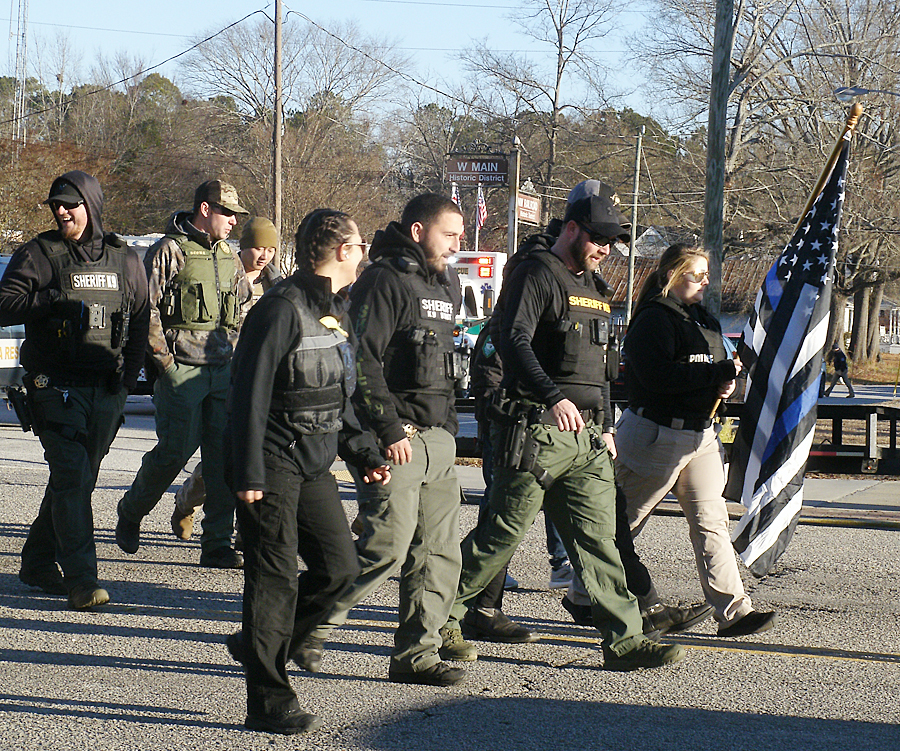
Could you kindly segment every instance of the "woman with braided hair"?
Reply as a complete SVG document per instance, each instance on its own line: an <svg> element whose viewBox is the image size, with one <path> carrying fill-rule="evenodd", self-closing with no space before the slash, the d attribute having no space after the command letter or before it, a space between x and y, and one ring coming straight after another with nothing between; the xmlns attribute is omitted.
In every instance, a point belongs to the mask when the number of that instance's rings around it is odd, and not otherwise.
<svg viewBox="0 0 900 751"><path fill-rule="evenodd" d="M337 453L370 482L388 483L391 475L370 433L362 430L349 402L356 383L353 343L342 321L346 303L346 288L354 281L366 248L355 222L345 213L321 208L303 218L296 235L296 272L266 293L247 315L233 361L227 437L231 487L237 496L237 514L244 539L245 571L242 630L226 640L231 656L244 664L247 687L247 729L284 734L301 733L321 726L320 718L302 711L287 676L286 661L292 658L314 671L319 667L303 657L304 640L359 573L358 559L333 475L329 470ZM297 554L308 567L298 576Z"/></svg>

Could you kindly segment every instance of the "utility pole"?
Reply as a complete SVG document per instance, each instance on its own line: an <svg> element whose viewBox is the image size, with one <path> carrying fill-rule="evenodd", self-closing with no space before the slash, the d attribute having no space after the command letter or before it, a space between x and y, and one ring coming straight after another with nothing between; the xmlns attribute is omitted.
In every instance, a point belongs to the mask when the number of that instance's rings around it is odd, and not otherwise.
<svg viewBox="0 0 900 751"><path fill-rule="evenodd" d="M642 140L646 127L642 125L637 138L633 184L633 197L631 227L631 237L629 245L629 257L625 318L626 326L630 323L633 307L634 270L635 264L635 248L639 191L640 175L640 167L642 151Z"/></svg>
<svg viewBox="0 0 900 751"><path fill-rule="evenodd" d="M517 248L518 201L519 185L520 151L520 140L516 135L513 147L509 155L508 165L509 173L508 177L509 191L508 220L508 244L507 251L509 258L516 252Z"/></svg>
<svg viewBox="0 0 900 751"><path fill-rule="evenodd" d="M275 96L273 126L273 221L277 236L281 240L282 216L282 127L283 108L282 93L282 0L276 0L275 7L275 49L274 54Z"/></svg>
<svg viewBox="0 0 900 751"><path fill-rule="evenodd" d="M705 307L716 316L721 306L721 274L724 251L723 223L724 217L725 150L726 116L730 79L730 62L733 40L733 0L716 0L716 17L708 126L707 163L704 228L704 247L710 255L709 268L710 272L709 285L704 296Z"/></svg>

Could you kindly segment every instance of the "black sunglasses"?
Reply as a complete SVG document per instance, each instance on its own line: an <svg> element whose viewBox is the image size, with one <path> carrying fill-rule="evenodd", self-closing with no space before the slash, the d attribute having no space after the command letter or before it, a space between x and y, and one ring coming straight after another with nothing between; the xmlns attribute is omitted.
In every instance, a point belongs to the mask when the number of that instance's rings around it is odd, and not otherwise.
<svg viewBox="0 0 900 751"><path fill-rule="evenodd" d="M79 206L84 204L84 200L69 201L57 200L49 202L51 209L55 211L59 206L63 207L67 210L71 210Z"/></svg>
<svg viewBox="0 0 900 751"><path fill-rule="evenodd" d="M576 222L581 229L588 235L590 242L598 246L602 246L607 245L612 246L617 240L617 238L612 238L599 234L595 233L590 230L580 222Z"/></svg>

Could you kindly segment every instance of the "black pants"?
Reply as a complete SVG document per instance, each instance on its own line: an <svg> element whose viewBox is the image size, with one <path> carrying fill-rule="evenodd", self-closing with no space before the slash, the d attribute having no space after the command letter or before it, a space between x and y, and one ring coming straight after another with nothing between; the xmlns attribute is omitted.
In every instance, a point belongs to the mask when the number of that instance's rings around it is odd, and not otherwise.
<svg viewBox="0 0 900 751"><path fill-rule="evenodd" d="M332 606L359 574L358 559L334 477L328 472L313 480L304 480L295 464L266 454L266 481L268 489L262 500L254 503L237 502L237 512L244 543L243 639L245 647L248 713L273 714L296 708L298 703L287 676L286 663L308 634L330 611ZM297 554L308 569L298 575Z"/></svg>
<svg viewBox="0 0 900 751"><path fill-rule="evenodd" d="M105 387L77 387L57 388L52 386L41 388L31 388L29 392L35 424L50 471L50 478L37 516L30 529L22 551L22 569L31 573L47 572L60 564L66 587L70 590L78 586L97 586L98 576L91 499L102 459L106 456L120 426L127 393L109 394Z"/></svg>

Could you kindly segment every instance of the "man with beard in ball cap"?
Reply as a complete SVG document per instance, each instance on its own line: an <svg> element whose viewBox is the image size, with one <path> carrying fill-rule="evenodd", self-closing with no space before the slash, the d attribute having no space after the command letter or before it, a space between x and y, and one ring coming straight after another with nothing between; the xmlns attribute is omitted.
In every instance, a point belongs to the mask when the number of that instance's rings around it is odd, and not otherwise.
<svg viewBox="0 0 900 751"><path fill-rule="evenodd" d="M575 569L585 583L591 599L593 623L603 634L604 668L618 671L665 665L684 659L682 647L657 645L643 636L641 617L635 597L627 591L622 562L615 545L615 491L612 462L612 416L606 387L609 337L609 306L594 273L616 239L630 237L614 202L607 196L589 195L570 203L556 238L535 248L507 276L499 303L503 303L495 343L504 364L503 397L492 407L492 443L496 448L494 481L487 518L462 543L463 565L458 592L444 633L459 632L461 620L482 590L508 561L543 505L559 531Z"/></svg>
<svg viewBox="0 0 900 751"><path fill-rule="evenodd" d="M96 178L76 169L54 180L47 201L58 228L40 234L16 250L0 283L0 325L25 324L26 337L20 352L33 430L41 441L51 474L39 511L23 547L19 578L25 583L51 594L67 595L70 609L86 610L109 602L109 593L99 586L91 501L101 462L119 429L128 392L135 387L143 361L149 323L147 279L138 257L116 235L104 233L102 222L103 192Z"/></svg>

